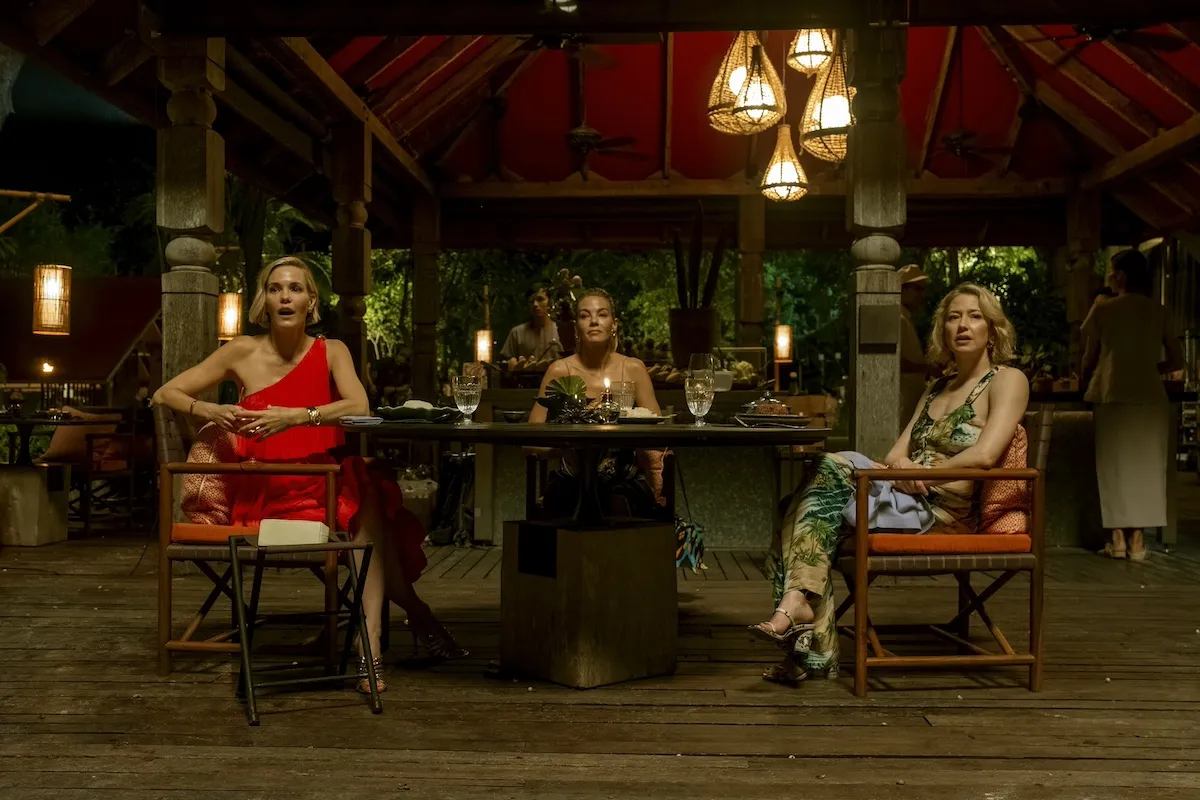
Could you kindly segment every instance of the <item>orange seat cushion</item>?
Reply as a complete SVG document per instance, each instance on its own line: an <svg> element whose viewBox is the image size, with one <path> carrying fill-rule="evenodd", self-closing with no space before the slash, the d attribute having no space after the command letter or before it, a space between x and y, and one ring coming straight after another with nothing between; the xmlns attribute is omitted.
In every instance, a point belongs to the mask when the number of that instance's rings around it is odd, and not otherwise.
<svg viewBox="0 0 1200 800"><path fill-rule="evenodd" d="M230 536L256 535L258 531L258 526L234 525L220 525L189 523L176 523L172 525L171 538L172 542L180 544L227 544Z"/></svg>
<svg viewBox="0 0 1200 800"><path fill-rule="evenodd" d="M1028 553L1032 548L1032 538L1026 534L869 534L869 553L884 555L952 555L985 553L994 554Z"/></svg>

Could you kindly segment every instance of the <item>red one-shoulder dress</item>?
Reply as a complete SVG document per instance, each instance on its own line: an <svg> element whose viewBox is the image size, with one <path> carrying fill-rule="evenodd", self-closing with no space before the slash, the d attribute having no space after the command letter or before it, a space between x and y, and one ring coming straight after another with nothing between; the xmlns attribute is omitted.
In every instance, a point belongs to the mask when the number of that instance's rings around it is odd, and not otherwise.
<svg viewBox="0 0 1200 800"><path fill-rule="evenodd" d="M342 459L342 472L338 480L337 515L339 530L356 531L359 511L368 493L378 494L386 537L398 550L405 574L411 582L417 580L427 561L420 547L426 534L419 520L403 506L403 495L397 483L368 469L363 459L355 456ZM231 523L253 526L265 519L325 520L325 478L307 476L240 476L236 482ZM239 405L248 410L265 410L270 406L297 408L326 405L339 399L328 366L325 337L318 337L294 369L277 383L243 398ZM264 440L237 436L238 458L268 463L337 463L330 451L344 444L344 434L339 425L293 427Z"/></svg>

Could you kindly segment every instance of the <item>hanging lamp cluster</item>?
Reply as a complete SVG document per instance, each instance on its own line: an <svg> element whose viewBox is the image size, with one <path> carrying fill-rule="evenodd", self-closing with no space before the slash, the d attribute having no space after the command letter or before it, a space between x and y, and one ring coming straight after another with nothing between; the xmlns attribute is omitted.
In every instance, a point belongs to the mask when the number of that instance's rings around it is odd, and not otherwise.
<svg viewBox="0 0 1200 800"><path fill-rule="evenodd" d="M808 180L792 139L792 126L786 123L786 68L782 78L766 55L758 33L742 30L730 45L710 91L707 112L711 127L721 132L738 135L754 135L778 125L775 149L761 180L760 191L769 199L782 202L798 200L809 192ZM784 54L784 63L803 74L817 76L797 130L800 146L810 154L825 161L838 162L845 158L848 129L855 123L852 109L853 89L847 84L845 52L839 37L832 31L821 29L798 30Z"/></svg>

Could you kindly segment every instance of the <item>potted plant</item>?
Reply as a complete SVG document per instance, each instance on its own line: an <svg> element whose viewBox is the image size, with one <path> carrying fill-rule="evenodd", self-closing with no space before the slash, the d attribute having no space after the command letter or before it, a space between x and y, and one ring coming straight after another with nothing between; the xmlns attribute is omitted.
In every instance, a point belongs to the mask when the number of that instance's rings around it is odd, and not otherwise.
<svg viewBox="0 0 1200 800"><path fill-rule="evenodd" d="M1045 346L1025 344L1015 359L1016 366L1025 373L1030 382L1031 390L1037 392L1053 392L1054 380L1050 354Z"/></svg>
<svg viewBox="0 0 1200 800"><path fill-rule="evenodd" d="M674 250L679 308L669 310L669 324L672 356L676 367L682 369L687 367L692 353L710 353L717 344L720 328L720 317L713 303L726 250L726 237L722 233L718 238L709 260L708 269L702 284L701 279L704 258L703 207L699 206L694 219L692 233L686 255L679 229L674 230Z"/></svg>

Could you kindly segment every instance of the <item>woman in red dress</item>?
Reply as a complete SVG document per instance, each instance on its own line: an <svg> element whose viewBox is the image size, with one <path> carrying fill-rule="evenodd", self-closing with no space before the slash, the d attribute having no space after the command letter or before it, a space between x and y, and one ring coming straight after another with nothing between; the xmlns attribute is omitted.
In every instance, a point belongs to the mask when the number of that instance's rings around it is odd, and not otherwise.
<svg viewBox="0 0 1200 800"><path fill-rule="evenodd" d="M197 365L170 380L155 393L155 402L210 422L237 435L237 455L244 460L291 463L334 463L331 451L345 442L338 422L342 417L369 414L368 399L345 344L306 334L306 325L319 321L317 288L309 267L297 258L285 257L265 266L260 275L249 319L270 331L264 336L238 336ZM454 658L466 655L412 588L426 563L420 547L426 533L415 516L403 508L402 493L393 481L369 473L361 457L344 458L338 490L338 527L374 541L376 557L370 562L363 602L373 653L379 653L384 592L406 611L415 634L435 657ZM253 525L264 519L324 520L324 478L304 476L238 476L233 482L232 524ZM194 399L226 379L237 382L242 400L236 405L222 405ZM370 688L364 680L359 690Z"/></svg>

